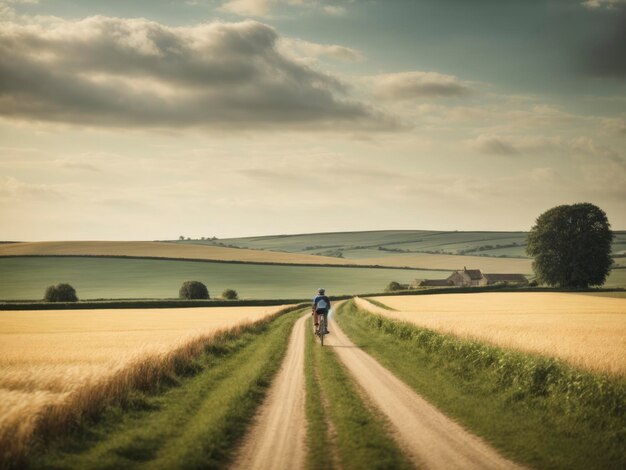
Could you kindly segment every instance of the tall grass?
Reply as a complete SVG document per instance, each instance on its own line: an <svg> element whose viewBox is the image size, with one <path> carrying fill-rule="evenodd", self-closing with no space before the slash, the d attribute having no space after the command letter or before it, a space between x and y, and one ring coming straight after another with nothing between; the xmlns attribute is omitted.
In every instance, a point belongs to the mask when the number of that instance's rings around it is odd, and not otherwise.
<svg viewBox="0 0 626 470"><path fill-rule="evenodd" d="M626 381L609 376L584 372L555 359L512 351L438 332L361 310L352 301L339 310L337 321L354 342L378 359L399 377L442 409L517 459L538 467L561 468L626 468L626 455L623 451L626 440Z"/></svg>
<svg viewBox="0 0 626 470"><path fill-rule="evenodd" d="M179 376L193 371L194 360L212 346L264 327L282 314L301 308L301 306L294 306L255 322L241 324L234 327L195 337L182 345L168 351L145 355L129 363L124 367L110 375L89 381L77 387L57 401L45 404L35 413L26 413L22 416L18 415L0 429L0 468L18 468L26 464L28 451L36 444L41 445L60 435L65 435L85 422L92 420L110 406L127 404L135 392L148 392L156 389Z"/></svg>

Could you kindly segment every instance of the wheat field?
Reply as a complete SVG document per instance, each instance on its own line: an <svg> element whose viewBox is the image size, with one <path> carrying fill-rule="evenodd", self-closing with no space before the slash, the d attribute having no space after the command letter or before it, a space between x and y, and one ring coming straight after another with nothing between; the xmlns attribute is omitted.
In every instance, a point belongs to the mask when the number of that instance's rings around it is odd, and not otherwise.
<svg viewBox="0 0 626 470"><path fill-rule="evenodd" d="M61 255L150 257L226 261L291 264L336 265L357 264L338 258L297 253L287 253L248 249L243 249L195 244L183 244L163 242L130 241L56 241L54 242L25 242L0 244L0 256L21 256L36 255L40 256Z"/></svg>
<svg viewBox="0 0 626 470"><path fill-rule="evenodd" d="M374 297L373 299L396 310L386 310L361 299L357 301L361 307L373 312L442 332L488 342L498 346L560 358L573 365L588 370L626 377L626 298L567 293L527 293L485 293Z"/></svg>
<svg viewBox="0 0 626 470"><path fill-rule="evenodd" d="M129 387L149 383L173 367L175 362L192 359L212 337L234 328L267 318L286 306L244 307L169 309L132 309L49 311L0 311L0 460L9 459L14 460L25 448L34 431L41 427L55 428L58 423L78 417L84 412L124 393Z"/></svg>

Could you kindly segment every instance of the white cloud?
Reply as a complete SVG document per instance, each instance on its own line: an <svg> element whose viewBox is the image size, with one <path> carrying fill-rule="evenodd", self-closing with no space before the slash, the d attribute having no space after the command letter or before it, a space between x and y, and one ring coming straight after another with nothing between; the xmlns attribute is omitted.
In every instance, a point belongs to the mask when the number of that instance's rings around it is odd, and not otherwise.
<svg viewBox="0 0 626 470"><path fill-rule="evenodd" d="M383 74L371 77L368 80L373 89L374 94L381 99L396 100L403 100L421 98L433 98L467 96L473 91L468 83L462 81L454 76L441 74L435 72L413 71L411 72L406 72L387 74Z"/></svg>
<svg viewBox="0 0 626 470"><path fill-rule="evenodd" d="M626 4L626 0L584 0L581 4L586 8L594 10L595 9L602 9L600 8L611 9L615 8L618 6Z"/></svg>
<svg viewBox="0 0 626 470"><path fill-rule="evenodd" d="M346 10L344 7L340 6L327 5L323 7L322 8L323 11L330 15L337 16L341 16L346 14Z"/></svg>
<svg viewBox="0 0 626 470"><path fill-rule="evenodd" d="M495 155L503 155L505 156L516 155L520 153L514 144L502 138L495 136L481 135L469 142L471 147L483 153Z"/></svg>
<svg viewBox="0 0 626 470"><path fill-rule="evenodd" d="M602 128L610 133L620 135L626 138L626 119L619 117L617 118L606 118L602 119L601 124Z"/></svg>
<svg viewBox="0 0 626 470"><path fill-rule="evenodd" d="M224 3L220 8L220 10L242 16L254 16L259 17L266 16L270 11L271 7L274 2L273 0L231 0Z"/></svg>
<svg viewBox="0 0 626 470"><path fill-rule="evenodd" d="M332 45L315 43L293 38L282 38L279 44L280 50L291 56L310 58L327 58L344 62L356 62L364 60L364 55L358 50L344 46L331 44Z"/></svg>
<svg viewBox="0 0 626 470"><path fill-rule="evenodd" d="M342 6L325 4L317 0L226 0L219 8L219 10L241 16L265 17L270 15L273 8L283 5L290 6L297 6L319 11L334 16L341 16L346 13L346 9Z"/></svg>
<svg viewBox="0 0 626 470"><path fill-rule="evenodd" d="M28 183L11 176L0 176L0 199L4 199L19 200L31 198L41 198L45 199L52 198L59 198L62 194L60 190L54 186L45 184Z"/></svg>
<svg viewBox="0 0 626 470"><path fill-rule="evenodd" d="M0 77L0 116L10 119L78 124L92 126L174 128L195 127L239 129L306 128L389 128L394 126L394 121L365 104L349 99L340 80L281 53L277 47L280 37L272 27L253 21L234 23L217 22L185 27L171 27L143 19L123 19L97 16L78 21L52 20L44 24L27 24L5 23L0 31ZM304 47L323 54L346 58L357 53L347 48L306 43Z"/></svg>

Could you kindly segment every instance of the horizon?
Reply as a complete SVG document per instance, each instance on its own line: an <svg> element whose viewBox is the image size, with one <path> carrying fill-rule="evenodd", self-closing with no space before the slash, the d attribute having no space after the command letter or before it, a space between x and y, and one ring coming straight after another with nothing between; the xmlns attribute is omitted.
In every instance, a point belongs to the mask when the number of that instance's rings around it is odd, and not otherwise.
<svg viewBox="0 0 626 470"><path fill-rule="evenodd" d="M446 231L528 231L542 212L558 205L589 201L605 211L613 227L626 227L626 53L623 29L626 2L615 0L514 2L360 1L249 0L114 2L55 0L0 0L0 48L5 59L0 67L0 211L3 240L146 240L183 234L229 238L282 234L386 230L382 228L415 225Z"/></svg>
<svg viewBox="0 0 626 470"><path fill-rule="evenodd" d="M273 233L252 235L232 236L225 236L221 237L214 235L200 236L184 235L186 241L189 236L190 241L207 240L214 236L218 240L226 240L252 238L262 238L283 237L317 235L324 235L358 233L393 232L427 232L450 233L528 233L530 229L526 230L446 230L424 229L373 229L369 230L355 230L293 233ZM171 238L154 238L154 237L142 239L94 239L86 238L82 239L76 238L58 239L24 240L0 240L0 243L28 243L51 242L80 242L84 241L103 242L165 242L178 241L181 234ZM610 229L614 233L619 233L626 232L626 229Z"/></svg>

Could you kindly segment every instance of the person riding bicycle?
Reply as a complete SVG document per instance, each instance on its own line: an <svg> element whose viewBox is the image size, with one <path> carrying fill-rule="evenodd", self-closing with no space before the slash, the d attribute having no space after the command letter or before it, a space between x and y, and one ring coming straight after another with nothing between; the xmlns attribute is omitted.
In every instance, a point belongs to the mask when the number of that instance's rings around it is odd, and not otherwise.
<svg viewBox="0 0 626 470"><path fill-rule="evenodd" d="M312 313L314 316L314 323L316 330L319 325L319 315L324 315L324 322L326 329L325 334L329 334L328 327L328 314L331 307L331 303L329 298L325 294L325 288L318 288L318 294L313 300Z"/></svg>

